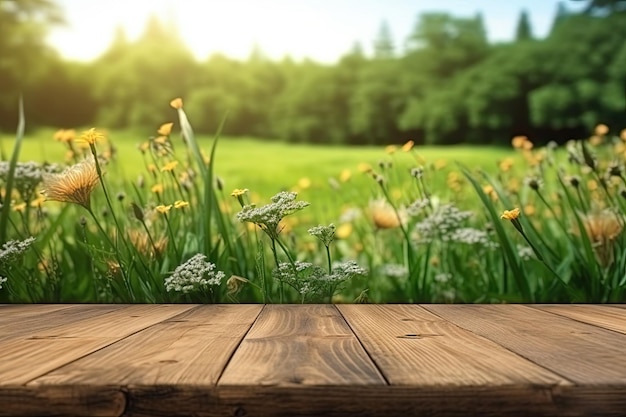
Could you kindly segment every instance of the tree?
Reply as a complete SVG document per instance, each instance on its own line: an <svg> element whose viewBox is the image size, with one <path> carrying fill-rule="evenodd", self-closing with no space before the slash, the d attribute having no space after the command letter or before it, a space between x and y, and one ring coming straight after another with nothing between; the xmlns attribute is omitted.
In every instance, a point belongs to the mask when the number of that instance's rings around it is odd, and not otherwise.
<svg viewBox="0 0 626 417"><path fill-rule="evenodd" d="M622 11L626 11L626 0L572 0L579 2L587 2L585 12L590 14L597 13L603 14L617 12Z"/></svg>
<svg viewBox="0 0 626 417"><path fill-rule="evenodd" d="M395 48L390 29L388 24L385 20L381 24L378 34L374 41L373 47L374 51L374 58L379 59L390 59L394 57L395 53Z"/></svg>
<svg viewBox="0 0 626 417"><path fill-rule="evenodd" d="M52 1L46 0L21 0L19 1L0 1L0 92L0 128L14 128L17 121L17 105L19 96L24 94L38 76L46 72L47 65L55 58L55 54L45 43L45 36L49 27L63 22L60 11Z"/></svg>
<svg viewBox="0 0 626 417"><path fill-rule="evenodd" d="M520 14L517 25L516 31L516 35L515 37L516 41L525 41L533 39L533 36L528 13L525 9Z"/></svg>

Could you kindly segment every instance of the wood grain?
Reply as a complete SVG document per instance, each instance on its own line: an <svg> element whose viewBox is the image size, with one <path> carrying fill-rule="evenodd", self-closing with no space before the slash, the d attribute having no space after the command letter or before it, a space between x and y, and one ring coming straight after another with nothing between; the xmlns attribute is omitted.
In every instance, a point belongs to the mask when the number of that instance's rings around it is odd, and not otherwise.
<svg viewBox="0 0 626 417"><path fill-rule="evenodd" d="M385 384L385 381L335 307L331 305L267 305L240 345L219 381L219 385L271 385L275 386L296 385L378 385Z"/></svg>
<svg viewBox="0 0 626 417"><path fill-rule="evenodd" d="M0 385L14 385L23 384L37 377L117 341L149 326L188 310L194 306L187 305L133 305L116 309L107 313L68 324L59 324L32 335L15 339L9 339L0 343L0 350L2 357L0 364Z"/></svg>
<svg viewBox="0 0 626 417"><path fill-rule="evenodd" d="M100 416L104 417L121 416L127 408L126 394L117 387L89 386L62 386L39 387L38 389L33 389L22 386L0 386L0 416L14 417L23 416Z"/></svg>
<svg viewBox="0 0 626 417"><path fill-rule="evenodd" d="M575 320L618 332L626 334L626 309L618 308L612 308L616 306L585 305L532 305L531 307L570 318Z"/></svg>
<svg viewBox="0 0 626 417"><path fill-rule="evenodd" d="M149 328L128 337L34 380L31 385L79 384L122 385L159 385L198 384L208 386L215 385L219 376L236 348L262 309L261 305L207 305L200 306L154 325Z"/></svg>
<svg viewBox="0 0 626 417"><path fill-rule="evenodd" d="M546 386L569 384L565 379L530 362L495 343L448 322L416 305L340 305L338 308L365 348L391 384L400 384L418 386L450 386L539 385Z"/></svg>
<svg viewBox="0 0 626 417"><path fill-rule="evenodd" d="M90 305L59 305L56 309L54 305L41 305L23 306L13 312L9 312L5 310L0 310L0 342L12 339L22 338L34 335L42 331L62 325L66 325L90 318L96 318L106 313L121 309L124 305Z"/></svg>
<svg viewBox="0 0 626 417"><path fill-rule="evenodd" d="M626 385L626 335L617 333L521 305L427 305L426 309L464 328L489 339L534 362L578 384L597 385Z"/></svg>

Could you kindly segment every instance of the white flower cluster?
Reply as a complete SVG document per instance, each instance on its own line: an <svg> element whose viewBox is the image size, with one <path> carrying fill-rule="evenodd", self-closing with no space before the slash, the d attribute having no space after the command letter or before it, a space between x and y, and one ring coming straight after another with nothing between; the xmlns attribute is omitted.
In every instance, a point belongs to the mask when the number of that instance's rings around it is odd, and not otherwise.
<svg viewBox="0 0 626 417"><path fill-rule="evenodd" d="M309 229L308 233L316 237L327 247L331 244L334 239L335 232L336 228L332 223L328 226L319 225Z"/></svg>
<svg viewBox="0 0 626 417"><path fill-rule="evenodd" d="M0 276L0 289L1 289L4 287L1 285L7 281L7 278L5 277Z"/></svg>
<svg viewBox="0 0 626 417"><path fill-rule="evenodd" d="M0 247L0 259L3 265L14 259L21 254L26 251L35 240L35 237L32 236L22 241L14 240L8 241Z"/></svg>
<svg viewBox="0 0 626 417"><path fill-rule="evenodd" d="M472 216L472 212L468 211L462 211L452 204L445 204L440 206L431 214L423 220L419 222L414 226L417 233L419 242L429 242L434 239L439 238L444 241L450 241L454 231L460 228L465 220Z"/></svg>
<svg viewBox="0 0 626 417"><path fill-rule="evenodd" d="M291 286L299 293L304 296L311 296L320 295L341 283L355 276L368 274L366 270L358 265L355 261L349 261L334 263L330 274L322 268L309 262L300 261L296 261L292 264L287 262L280 263L273 273L274 278Z"/></svg>
<svg viewBox="0 0 626 417"><path fill-rule="evenodd" d="M523 245L518 244L517 247L518 255L522 260L527 261L531 259L534 255L534 253L531 247Z"/></svg>
<svg viewBox="0 0 626 417"><path fill-rule="evenodd" d="M469 227L464 227L454 230L450 236L449 240L454 242L467 244L470 245L479 245L490 249L494 249L498 247L498 244L490 239L486 231L473 228Z"/></svg>
<svg viewBox="0 0 626 417"><path fill-rule="evenodd" d="M279 232L278 227L280 221L286 216L294 213L308 206L310 203L303 201L295 201L297 194L296 192L289 192L283 191L271 198L272 203L266 205L258 208L253 205L245 205L236 217L242 222L251 222L258 225L272 238L277 238Z"/></svg>
<svg viewBox="0 0 626 417"><path fill-rule="evenodd" d="M407 278L409 272L407 267L400 264L391 263L387 264L383 264L379 269L380 274L388 277L397 278Z"/></svg>
<svg viewBox="0 0 626 417"><path fill-rule="evenodd" d="M430 200L427 198L421 198L423 199L418 199L416 200L407 207L406 211L408 215L412 217L416 216L420 214L424 211L424 209L430 206Z"/></svg>
<svg viewBox="0 0 626 417"><path fill-rule="evenodd" d="M201 254L196 254L184 263L178 266L172 274L165 279L165 286L167 291L173 291L187 293L205 288L209 286L214 286L219 285L226 275L221 271L215 271L215 264L208 262L205 255Z"/></svg>
<svg viewBox="0 0 626 417"><path fill-rule="evenodd" d="M42 180L44 174L61 172L62 168L57 164L42 164L32 161L27 162L17 162L14 173L15 188L23 195L28 196L34 191L37 186ZM7 181L10 168L10 163L7 161L0 161L0 180Z"/></svg>

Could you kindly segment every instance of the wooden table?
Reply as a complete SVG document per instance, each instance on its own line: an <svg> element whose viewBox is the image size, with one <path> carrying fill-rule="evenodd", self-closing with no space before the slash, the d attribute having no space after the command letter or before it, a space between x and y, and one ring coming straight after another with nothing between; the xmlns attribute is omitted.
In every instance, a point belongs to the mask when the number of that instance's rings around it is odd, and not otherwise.
<svg viewBox="0 0 626 417"><path fill-rule="evenodd" d="M577 416L626 415L626 306L585 305L33 305L0 305L0 416L30 415L159 416L191 415L198 416L487 416L514 415Z"/></svg>

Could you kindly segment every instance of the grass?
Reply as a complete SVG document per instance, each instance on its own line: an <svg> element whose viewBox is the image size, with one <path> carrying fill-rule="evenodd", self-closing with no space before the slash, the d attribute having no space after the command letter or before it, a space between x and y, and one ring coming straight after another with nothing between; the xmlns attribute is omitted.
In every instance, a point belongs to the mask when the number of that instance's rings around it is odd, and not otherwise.
<svg viewBox="0 0 626 417"><path fill-rule="evenodd" d="M159 128L159 135L109 131L107 140L94 140L81 147L77 137L65 134L53 141L54 132L45 130L23 138L19 160L64 162L69 148L71 172L41 174L51 168L37 164L21 164L14 170L5 162L0 165L0 189L15 184L9 208L2 211L3 234L9 236L0 249L0 302L523 302L624 302L626 291L626 238L623 232L626 207L625 136L612 135L605 129L588 139L569 142L567 146L535 148L529 138L515 137L512 150L484 147L414 147L409 143L391 147L335 147L296 145L250 138L195 137L183 109L177 109L182 133L165 124ZM3 135L0 149L5 161L17 141ZM53 201L44 202L38 193L42 188ZM96 139L96 132L82 137Z"/></svg>

